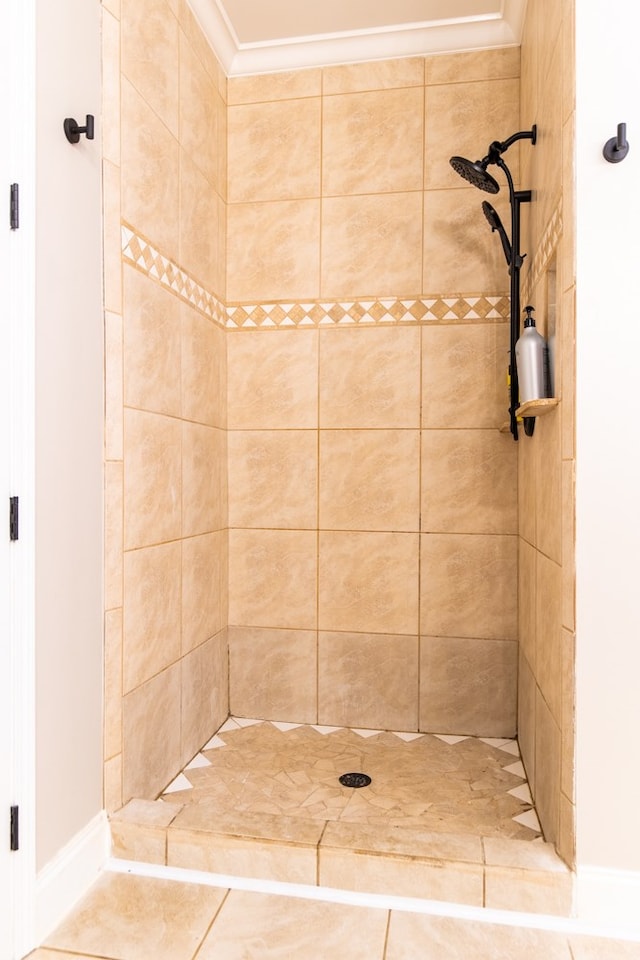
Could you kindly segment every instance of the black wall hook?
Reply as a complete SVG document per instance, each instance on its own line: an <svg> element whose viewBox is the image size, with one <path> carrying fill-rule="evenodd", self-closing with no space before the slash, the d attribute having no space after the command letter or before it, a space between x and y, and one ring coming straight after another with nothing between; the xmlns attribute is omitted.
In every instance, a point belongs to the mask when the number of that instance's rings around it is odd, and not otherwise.
<svg viewBox="0 0 640 960"><path fill-rule="evenodd" d="M616 163L621 161L627 156L629 149L629 145L626 138L626 123L619 123L617 126L617 136L608 140L603 149L603 155L606 160L611 163Z"/></svg>
<svg viewBox="0 0 640 960"><path fill-rule="evenodd" d="M80 134L85 134L88 140L94 139L94 115L86 115L85 127L80 127L75 119L67 117L64 121L64 131L67 139L70 143L74 144L78 142L80 138Z"/></svg>

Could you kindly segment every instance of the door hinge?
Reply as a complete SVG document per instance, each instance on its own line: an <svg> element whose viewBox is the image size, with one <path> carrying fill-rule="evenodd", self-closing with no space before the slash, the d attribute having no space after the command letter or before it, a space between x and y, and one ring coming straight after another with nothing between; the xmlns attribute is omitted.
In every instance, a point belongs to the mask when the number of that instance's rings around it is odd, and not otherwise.
<svg viewBox="0 0 640 960"><path fill-rule="evenodd" d="M15 230L19 228L19 184L13 183L10 187L10 229Z"/></svg>
<svg viewBox="0 0 640 960"><path fill-rule="evenodd" d="M9 515L9 525L10 541L17 541L19 538L19 497L15 496L10 498Z"/></svg>
<svg viewBox="0 0 640 960"><path fill-rule="evenodd" d="M11 806L10 811L10 851L19 851L19 807L17 806Z"/></svg>

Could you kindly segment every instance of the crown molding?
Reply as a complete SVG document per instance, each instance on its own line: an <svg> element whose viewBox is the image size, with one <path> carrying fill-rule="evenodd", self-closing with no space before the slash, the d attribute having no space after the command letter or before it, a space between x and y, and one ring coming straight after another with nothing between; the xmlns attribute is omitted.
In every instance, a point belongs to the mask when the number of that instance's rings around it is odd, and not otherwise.
<svg viewBox="0 0 640 960"><path fill-rule="evenodd" d="M228 77L236 77L350 63L435 54L460 52L516 45L520 42L527 0L504 0L501 14L490 14L485 17L412 24L320 36L315 35L268 42L240 43L220 0L187 0Z"/></svg>

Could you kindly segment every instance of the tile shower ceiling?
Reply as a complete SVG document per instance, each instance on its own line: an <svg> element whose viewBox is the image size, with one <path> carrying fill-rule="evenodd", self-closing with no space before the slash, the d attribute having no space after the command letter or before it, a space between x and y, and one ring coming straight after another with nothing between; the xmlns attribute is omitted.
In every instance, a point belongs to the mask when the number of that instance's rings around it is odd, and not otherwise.
<svg viewBox="0 0 640 960"><path fill-rule="evenodd" d="M487 48L519 44L527 0L325 0L321 3L298 0L188 0L229 75L240 75L330 64Z"/></svg>

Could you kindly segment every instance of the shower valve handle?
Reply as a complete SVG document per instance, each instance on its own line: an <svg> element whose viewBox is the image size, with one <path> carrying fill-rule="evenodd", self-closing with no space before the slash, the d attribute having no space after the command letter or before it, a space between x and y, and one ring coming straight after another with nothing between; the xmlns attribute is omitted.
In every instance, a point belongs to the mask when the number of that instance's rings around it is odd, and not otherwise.
<svg viewBox="0 0 640 960"><path fill-rule="evenodd" d="M606 160L611 163L616 163L621 161L627 156L629 149L629 145L626 138L626 123L621 123L617 125L617 135L607 141L603 149L603 155Z"/></svg>

